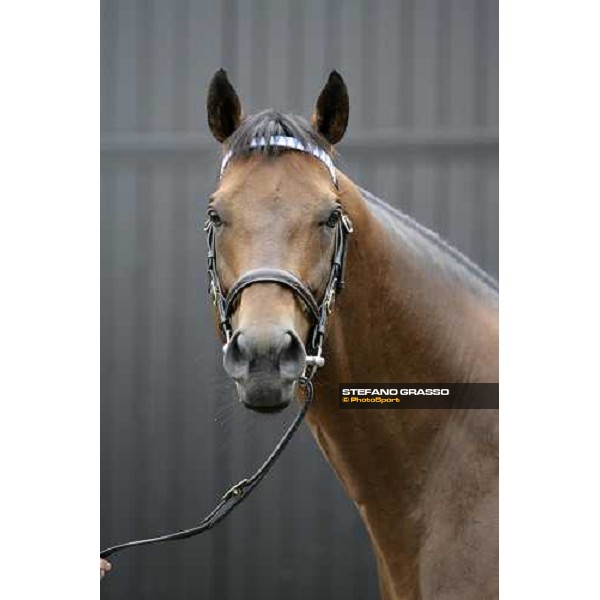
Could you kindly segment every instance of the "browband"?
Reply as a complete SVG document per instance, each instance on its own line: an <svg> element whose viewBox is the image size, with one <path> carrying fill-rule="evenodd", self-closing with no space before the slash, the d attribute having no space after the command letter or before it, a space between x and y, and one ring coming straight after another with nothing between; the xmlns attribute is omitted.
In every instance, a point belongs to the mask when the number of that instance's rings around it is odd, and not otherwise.
<svg viewBox="0 0 600 600"><path fill-rule="evenodd" d="M314 321L318 323L319 317L319 307L313 295L303 282L290 272L285 270L270 268L261 268L248 271L234 283L227 295L225 302L225 313L228 318L231 315L236 301L244 289L256 283L277 283L291 289L295 297L299 298L307 309Z"/></svg>
<svg viewBox="0 0 600 600"><path fill-rule="evenodd" d="M268 141L263 137L251 139L250 148L258 148L268 146L276 146L307 153L312 155L326 165L335 186L337 187L337 177L336 170L330 155L326 151L319 147L314 145L305 145L296 138L287 136L271 136ZM222 178L225 170L233 154L230 149L223 157L220 170L220 177Z"/></svg>

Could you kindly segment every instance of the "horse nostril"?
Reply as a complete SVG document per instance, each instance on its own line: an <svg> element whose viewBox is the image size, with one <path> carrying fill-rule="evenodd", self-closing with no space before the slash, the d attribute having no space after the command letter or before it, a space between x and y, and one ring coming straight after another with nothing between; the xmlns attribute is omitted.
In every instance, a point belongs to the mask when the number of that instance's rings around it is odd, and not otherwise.
<svg viewBox="0 0 600 600"><path fill-rule="evenodd" d="M244 359L248 359L251 351L251 349L248 344L247 336L244 335L242 331L238 331L236 335L234 335L235 342L234 350L238 353L240 358Z"/></svg>
<svg viewBox="0 0 600 600"><path fill-rule="evenodd" d="M245 339L241 331L236 331L226 347L223 359L223 364L226 371L232 378L237 379L244 377L247 374L249 366L249 350Z"/></svg>
<svg viewBox="0 0 600 600"><path fill-rule="evenodd" d="M302 374L305 365L306 355L303 343L293 331L289 330L284 334L284 341L281 347L281 351L279 357L279 369L282 377L288 379L296 379Z"/></svg>

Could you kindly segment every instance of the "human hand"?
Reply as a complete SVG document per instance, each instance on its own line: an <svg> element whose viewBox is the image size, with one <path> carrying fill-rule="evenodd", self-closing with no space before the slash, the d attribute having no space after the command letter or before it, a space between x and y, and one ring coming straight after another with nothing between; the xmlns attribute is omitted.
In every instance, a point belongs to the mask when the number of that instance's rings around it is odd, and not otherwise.
<svg viewBox="0 0 600 600"><path fill-rule="evenodd" d="M107 573L112 569L112 565L107 561L104 559L100 559L100 575L102 579L105 575Z"/></svg>

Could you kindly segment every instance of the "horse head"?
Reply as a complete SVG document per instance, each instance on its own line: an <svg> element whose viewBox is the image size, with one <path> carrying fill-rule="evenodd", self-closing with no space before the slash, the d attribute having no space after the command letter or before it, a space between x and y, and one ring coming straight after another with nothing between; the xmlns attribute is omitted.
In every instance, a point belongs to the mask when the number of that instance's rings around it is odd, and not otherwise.
<svg viewBox="0 0 600 600"><path fill-rule="evenodd" d="M311 123L300 117L268 110L244 117L238 96L224 70L219 70L210 83L207 103L209 127L215 138L222 144L223 160L218 184L209 201L207 226L214 260L211 285L215 288L217 304L221 303L221 323L226 342L223 361L225 370L235 381L240 400L249 408L259 411L276 411L286 407L294 396L296 385L312 360L323 361L320 357L307 357L307 349L313 350L315 331L324 300L330 303L337 281L332 282L332 265L340 244L341 221L345 218L336 183L336 172L331 159L334 145L343 137L348 121L348 92L342 77L334 71L319 96Z"/></svg>

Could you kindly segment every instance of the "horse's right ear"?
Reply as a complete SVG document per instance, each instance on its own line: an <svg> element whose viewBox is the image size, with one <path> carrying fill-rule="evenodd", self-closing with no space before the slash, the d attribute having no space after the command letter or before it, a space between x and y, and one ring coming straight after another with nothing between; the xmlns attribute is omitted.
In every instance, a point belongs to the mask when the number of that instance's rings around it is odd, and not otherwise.
<svg viewBox="0 0 600 600"><path fill-rule="evenodd" d="M334 70L330 74L328 81L319 96L312 119L313 125L318 132L332 145L336 144L342 139L347 127L349 115L349 99L347 87L342 77L338 72Z"/></svg>
<svg viewBox="0 0 600 600"><path fill-rule="evenodd" d="M242 113L240 101L236 92L228 79L227 74L224 69L219 69L215 74L212 79L209 87L207 99L207 111L209 128L216 139L220 142L224 142L238 127L242 118Z"/></svg>

